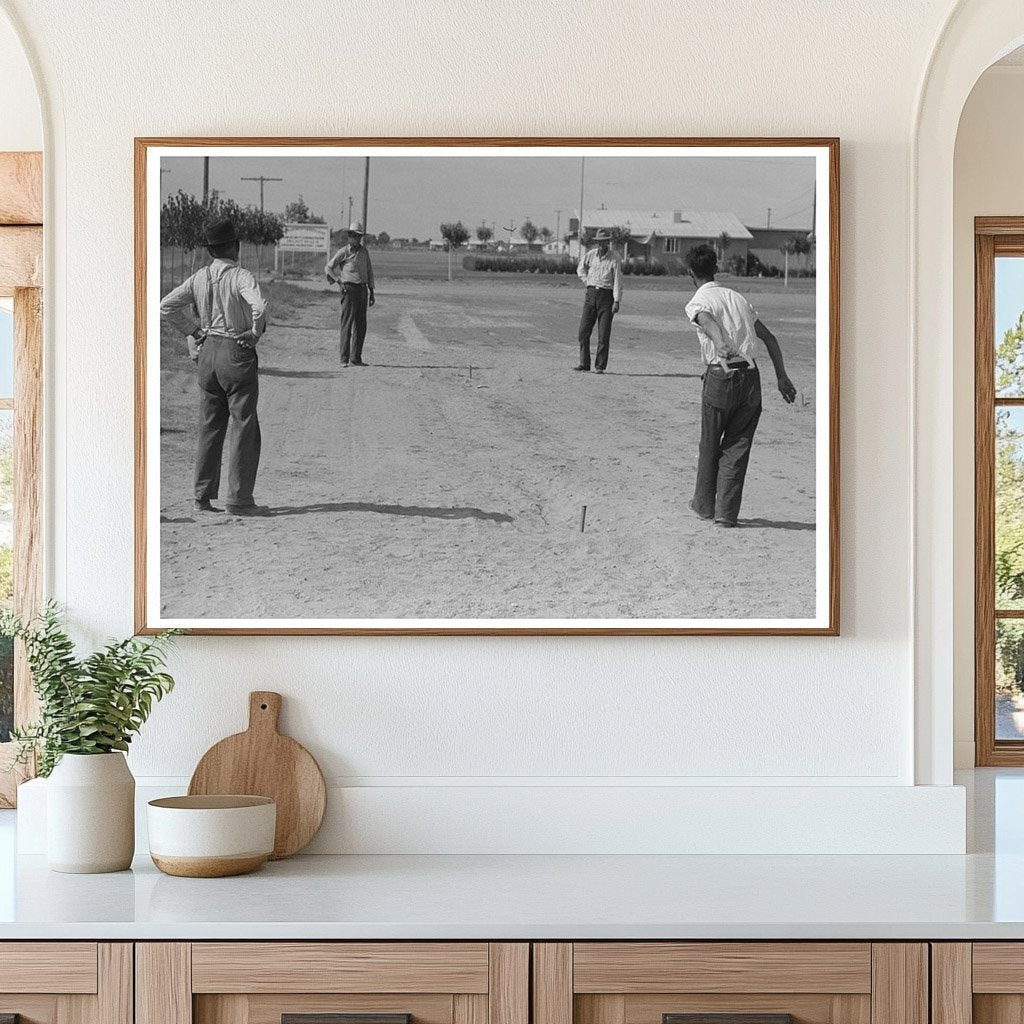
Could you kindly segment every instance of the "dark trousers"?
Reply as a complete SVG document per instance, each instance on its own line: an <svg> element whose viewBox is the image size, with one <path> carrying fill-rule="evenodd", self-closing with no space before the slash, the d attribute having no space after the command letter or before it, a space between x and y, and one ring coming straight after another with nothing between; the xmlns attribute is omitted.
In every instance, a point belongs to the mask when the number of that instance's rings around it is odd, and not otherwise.
<svg viewBox="0 0 1024 1024"><path fill-rule="evenodd" d="M579 365L589 369L591 365L591 353L590 342L595 323L598 328L598 342L595 361L596 369L603 370L607 367L613 315L612 311L613 299L613 290L587 286L579 330Z"/></svg>
<svg viewBox="0 0 1024 1024"><path fill-rule="evenodd" d="M368 287L362 284L344 283L342 287L340 314L340 356L342 364L362 361L362 352L367 326Z"/></svg>
<svg viewBox="0 0 1024 1024"><path fill-rule="evenodd" d="M254 505L253 493L260 458L261 436L257 413L258 393L258 360L255 350L241 346L228 337L208 336L200 351L198 361L198 381L200 389L200 432L195 473L195 498L212 500L218 497L224 444L230 421L232 429L229 459L227 504L234 506Z"/></svg>
<svg viewBox="0 0 1024 1024"><path fill-rule="evenodd" d="M718 366L710 366L705 373L702 398L702 419L697 476L692 508L700 516L734 524L738 519L752 442L762 410L760 375L755 367L741 368L728 375Z"/></svg>

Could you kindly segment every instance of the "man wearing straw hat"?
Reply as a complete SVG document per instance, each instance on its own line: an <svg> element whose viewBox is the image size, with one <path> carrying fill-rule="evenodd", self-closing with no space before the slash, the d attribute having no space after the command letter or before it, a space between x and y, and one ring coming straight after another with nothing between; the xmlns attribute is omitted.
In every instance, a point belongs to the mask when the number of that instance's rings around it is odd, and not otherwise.
<svg viewBox="0 0 1024 1024"><path fill-rule="evenodd" d="M206 247L213 260L164 297L160 306L162 320L188 336L190 357L197 363L200 398L200 428L194 480L194 510L219 513L212 503L218 496L223 451L229 422L233 425L229 455L227 513L242 516L269 516L268 508L256 505L253 494L261 450L261 432L257 414L258 394L258 361L256 347L267 326L265 303L253 275L239 265L240 240L231 219L220 219L205 228Z"/></svg>
<svg viewBox="0 0 1024 1024"><path fill-rule="evenodd" d="M325 273L329 282L341 284L340 332L340 357L342 366L364 366L362 352L367 326L367 309L375 304L373 269L369 255L362 243L364 228L361 221L353 221L348 231L349 241L326 264Z"/></svg>
<svg viewBox="0 0 1024 1024"><path fill-rule="evenodd" d="M573 369L587 373L591 368L591 336L596 323L598 330L598 343L594 365L596 373L604 373L608 362L613 315L619 311L621 296L621 267L618 255L610 246L611 236L606 230L599 230L594 237L595 247L585 251L579 262L577 272L586 287L584 306L579 328L579 362Z"/></svg>

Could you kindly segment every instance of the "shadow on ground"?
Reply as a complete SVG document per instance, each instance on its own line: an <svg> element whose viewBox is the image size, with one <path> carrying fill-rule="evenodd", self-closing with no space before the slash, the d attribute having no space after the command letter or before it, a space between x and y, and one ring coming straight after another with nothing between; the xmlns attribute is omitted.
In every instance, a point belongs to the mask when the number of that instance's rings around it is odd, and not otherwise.
<svg viewBox="0 0 1024 1024"><path fill-rule="evenodd" d="M456 520L461 519L475 519L504 524L514 522L513 517L507 513L491 512L472 507L436 507L389 505L365 502L339 502L335 503L321 503L290 507L278 507L271 510L274 517L336 512L368 512L386 515L418 517Z"/></svg>
<svg viewBox="0 0 1024 1024"><path fill-rule="evenodd" d="M745 528L753 528L778 529L796 531L815 531L816 527L815 523L809 523L793 521L776 521L756 518L754 519L739 520L739 526Z"/></svg>

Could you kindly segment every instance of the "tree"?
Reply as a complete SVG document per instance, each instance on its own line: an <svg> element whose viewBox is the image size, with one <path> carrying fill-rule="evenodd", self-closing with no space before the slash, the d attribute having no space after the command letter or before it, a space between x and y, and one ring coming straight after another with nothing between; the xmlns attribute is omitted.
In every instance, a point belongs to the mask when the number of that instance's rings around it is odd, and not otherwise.
<svg viewBox="0 0 1024 1024"><path fill-rule="evenodd" d="M312 214L304 200L303 196L300 194L297 200L287 205L285 209L284 218L285 222L292 223L312 223L321 224L325 223L324 219L318 215Z"/></svg>
<svg viewBox="0 0 1024 1024"><path fill-rule="evenodd" d="M478 241L486 244L493 236L493 231L487 224L482 224L475 229L475 235Z"/></svg>
<svg viewBox="0 0 1024 1024"><path fill-rule="evenodd" d="M463 245L469 239L469 233L461 221L453 223L449 222L440 224L440 232L446 243L446 248L448 252L448 280L452 281L452 252Z"/></svg>
<svg viewBox="0 0 1024 1024"><path fill-rule="evenodd" d="M720 265L725 265L727 251L731 241L731 236L725 230L718 236L718 260Z"/></svg>
<svg viewBox="0 0 1024 1024"><path fill-rule="evenodd" d="M539 230L539 235L543 243L546 244L550 242L554 234L550 228L545 226Z"/></svg>
<svg viewBox="0 0 1024 1024"><path fill-rule="evenodd" d="M391 241L391 237L386 231L380 231L377 236L377 241L380 247L387 247Z"/></svg>
<svg viewBox="0 0 1024 1024"><path fill-rule="evenodd" d="M798 240L795 236L787 239L779 245L779 251L784 254L784 286L788 287L789 261L790 256L794 254L798 251Z"/></svg>
<svg viewBox="0 0 1024 1024"><path fill-rule="evenodd" d="M607 229L611 239L611 244L618 249L625 255L627 251L629 241L632 235L630 228L626 226L617 225Z"/></svg>
<svg viewBox="0 0 1024 1024"><path fill-rule="evenodd" d="M526 241L529 248L533 245L540 232L538 228L532 222L528 217L523 223L519 229L521 237Z"/></svg>

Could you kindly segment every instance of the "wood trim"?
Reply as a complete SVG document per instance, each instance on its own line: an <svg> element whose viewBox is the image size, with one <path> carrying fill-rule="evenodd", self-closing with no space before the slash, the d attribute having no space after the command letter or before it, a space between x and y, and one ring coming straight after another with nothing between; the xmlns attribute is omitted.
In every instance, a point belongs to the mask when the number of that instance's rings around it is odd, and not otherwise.
<svg viewBox="0 0 1024 1024"><path fill-rule="evenodd" d="M43 221L43 156L41 152L24 151L0 153L0 225L41 225Z"/></svg>
<svg viewBox="0 0 1024 1024"><path fill-rule="evenodd" d="M1024 236L1024 218L1017 216L976 216L975 221L975 234L989 236L1011 235Z"/></svg>
<svg viewBox="0 0 1024 1024"><path fill-rule="evenodd" d="M530 947L528 943L489 943L488 1010L489 1024L530 1024Z"/></svg>
<svg viewBox="0 0 1024 1024"><path fill-rule="evenodd" d="M43 598L42 478L43 408L43 301L41 289L18 288L14 297L14 399L17 409L14 421L14 469L15 549L14 608L24 618L31 618L40 612ZM15 675L15 723L22 725L37 719L40 704L33 688L23 646L19 642Z"/></svg>
<svg viewBox="0 0 1024 1024"><path fill-rule="evenodd" d="M134 1024L134 951L132 943L100 943L98 947L98 1004L96 1016L99 1024Z"/></svg>
<svg viewBox="0 0 1024 1024"><path fill-rule="evenodd" d="M973 1013L972 1000L972 943L935 943L931 945L931 1024L972 1024Z"/></svg>
<svg viewBox="0 0 1024 1024"><path fill-rule="evenodd" d="M244 943L220 942L192 944L192 990L196 993L382 992L397 993L486 993L488 989L488 949L486 943L421 942L395 943Z"/></svg>
<svg viewBox="0 0 1024 1024"><path fill-rule="evenodd" d="M336 635L340 636L451 635L655 636L660 635L778 636L837 636L840 632L840 355L840 142L837 137L638 137L634 138L498 136L440 137L151 137L147 136L134 139L135 253L135 601L135 633L150 636L161 631L149 622L146 594L146 427L145 422L147 347L146 326L146 162L149 147L182 146L213 149L235 146L305 147L358 146L389 147L429 146L492 147L750 147L754 148L793 147L827 149L829 156L829 264L830 307L828 317L830 335L829 368L829 434L827 441L830 461L829 498L829 624L812 628L617 628L570 627L566 628L351 628L341 629L310 626L264 628L194 628L188 632L200 635Z"/></svg>
<svg viewBox="0 0 1024 1024"><path fill-rule="evenodd" d="M56 993L73 995L97 993L98 956L96 942L3 942L0 960L0 993Z"/></svg>
<svg viewBox="0 0 1024 1024"><path fill-rule="evenodd" d="M154 942L143 942L135 944L135 1024L192 1024L192 1000L191 947L189 943L177 942L160 943Z"/></svg>
<svg viewBox="0 0 1024 1024"><path fill-rule="evenodd" d="M571 943L534 943L533 948L533 972L532 981L533 1009L532 1024L573 1024L573 947Z"/></svg>
<svg viewBox="0 0 1024 1024"><path fill-rule="evenodd" d="M929 950L925 943L876 943L871 946L872 979L871 1024L929 1024Z"/></svg>
<svg viewBox="0 0 1024 1024"><path fill-rule="evenodd" d="M991 765L995 746L994 500L994 303L994 265L992 235L977 234L975 241L975 728L976 764Z"/></svg>
<svg viewBox="0 0 1024 1024"><path fill-rule="evenodd" d="M979 942L972 945L972 991L976 993L997 994L1024 994L1024 956L1022 956L1022 944L1018 942Z"/></svg>
<svg viewBox="0 0 1024 1024"><path fill-rule="evenodd" d="M575 1015L575 1024L625 1024L625 996L610 994L603 995L579 994L574 996L573 1002Z"/></svg>
<svg viewBox="0 0 1024 1024"><path fill-rule="evenodd" d="M488 1024L488 996L484 994L467 994L459 993L452 996L452 1024ZM422 1019L421 1015L414 1015L414 1024L418 1024Z"/></svg>
<svg viewBox="0 0 1024 1024"><path fill-rule="evenodd" d="M796 943L774 942L740 943L665 943L631 942L627 943L575 943L573 967L575 993L645 993L662 992L743 993L748 992L871 993L872 951L868 943Z"/></svg>
<svg viewBox="0 0 1024 1024"><path fill-rule="evenodd" d="M147 433L145 412L148 350L147 339L147 256L146 145L136 138L134 150L134 244L135 266L134 297L135 362L134 399L134 487L135 491L134 532L135 587L134 598L135 630L137 634L158 632L147 627L147 491L146 468Z"/></svg>
<svg viewBox="0 0 1024 1024"><path fill-rule="evenodd" d="M43 228L36 226L1 226L0 231L0 297L12 297L16 288L37 288L43 285Z"/></svg>

